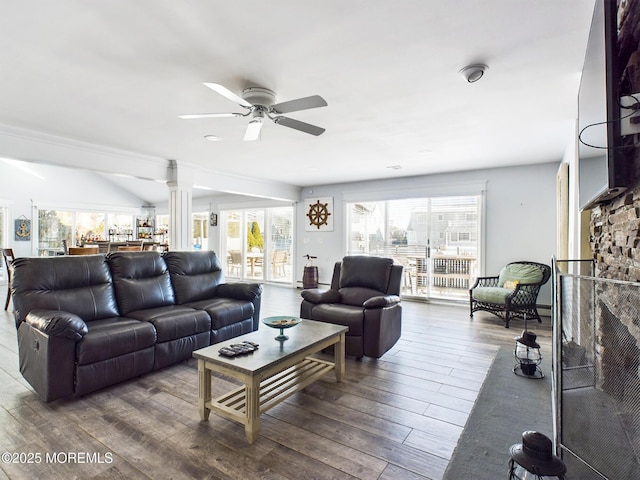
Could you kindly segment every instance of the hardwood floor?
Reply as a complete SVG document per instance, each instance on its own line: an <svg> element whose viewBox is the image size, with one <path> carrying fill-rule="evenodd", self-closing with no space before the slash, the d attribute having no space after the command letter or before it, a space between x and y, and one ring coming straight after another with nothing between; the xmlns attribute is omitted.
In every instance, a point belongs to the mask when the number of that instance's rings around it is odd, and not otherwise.
<svg viewBox="0 0 640 480"><path fill-rule="evenodd" d="M495 316L479 313L470 321L467 305L430 304L404 301L402 337L395 347L379 360L347 358L345 382L337 383L331 373L261 416L260 436L253 446L247 443L243 426L213 414L206 423L200 421L197 409L197 365L193 359L80 398L46 404L39 400L19 373L15 327L12 315L0 313L0 451L10 453L9 462L4 454L0 466L0 478L19 479L139 479L441 479L494 355L501 345L511 345L523 326L518 320L507 330ZM279 314L298 315L301 291L266 285L261 317ZM550 350L551 337L548 317L542 326L535 326L543 350ZM222 394L235 385L231 379L213 377L213 395ZM0 298L5 299L6 287L0 287Z"/></svg>

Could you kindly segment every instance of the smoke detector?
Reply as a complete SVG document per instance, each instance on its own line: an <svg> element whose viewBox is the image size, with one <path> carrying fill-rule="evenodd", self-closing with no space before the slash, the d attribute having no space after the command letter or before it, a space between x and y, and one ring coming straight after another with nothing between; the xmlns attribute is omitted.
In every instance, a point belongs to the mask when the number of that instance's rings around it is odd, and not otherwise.
<svg viewBox="0 0 640 480"><path fill-rule="evenodd" d="M483 77L485 72L488 68L488 66L484 64L475 64L464 67L459 72L465 79L469 83L475 83Z"/></svg>

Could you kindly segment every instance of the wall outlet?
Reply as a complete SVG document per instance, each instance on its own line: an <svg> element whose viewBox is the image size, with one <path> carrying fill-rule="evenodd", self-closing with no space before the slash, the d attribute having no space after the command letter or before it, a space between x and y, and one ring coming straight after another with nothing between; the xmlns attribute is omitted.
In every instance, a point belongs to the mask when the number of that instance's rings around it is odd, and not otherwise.
<svg viewBox="0 0 640 480"><path fill-rule="evenodd" d="M636 134L640 133L640 92L629 96L620 97L620 116L621 120L620 125L622 136ZM624 107L635 107L635 112L630 117L629 115L633 110Z"/></svg>

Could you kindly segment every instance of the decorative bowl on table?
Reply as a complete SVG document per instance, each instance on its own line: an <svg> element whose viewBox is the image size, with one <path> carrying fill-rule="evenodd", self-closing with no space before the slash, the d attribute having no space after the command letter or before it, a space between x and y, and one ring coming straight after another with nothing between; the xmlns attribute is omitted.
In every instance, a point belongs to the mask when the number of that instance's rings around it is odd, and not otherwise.
<svg viewBox="0 0 640 480"><path fill-rule="evenodd" d="M268 326L272 328L280 328L280 334L274 338L280 341L286 340L290 337L284 335L284 329L293 327L297 325L301 322L301 319L297 317L287 316L271 316L263 319L263 323Z"/></svg>

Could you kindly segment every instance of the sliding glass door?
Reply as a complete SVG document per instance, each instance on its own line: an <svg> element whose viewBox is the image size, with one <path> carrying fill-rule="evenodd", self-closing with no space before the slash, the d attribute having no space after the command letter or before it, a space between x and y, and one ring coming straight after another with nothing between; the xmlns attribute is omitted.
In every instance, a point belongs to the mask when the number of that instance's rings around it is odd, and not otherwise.
<svg viewBox="0 0 640 480"><path fill-rule="evenodd" d="M467 299L469 286L475 278L479 263L480 243L480 195L465 196L431 197L369 202L353 202L347 204L348 228L348 254L360 254L391 257L395 262L404 266L402 295L425 298Z"/></svg>
<svg viewBox="0 0 640 480"><path fill-rule="evenodd" d="M9 244L8 242L9 238L8 217L9 219L8 211L8 207L4 206L0 204L0 247L7 248ZM3 258L4 257L0 256L0 284L3 284L7 282L7 270L3 262L4 262Z"/></svg>
<svg viewBox="0 0 640 480"><path fill-rule="evenodd" d="M284 283L293 283L293 207L278 207L276 208L236 210L221 211L221 217L223 237L221 241L222 246L221 251L225 252L224 258L226 262L226 275L231 278L235 278L250 281L266 281Z"/></svg>

